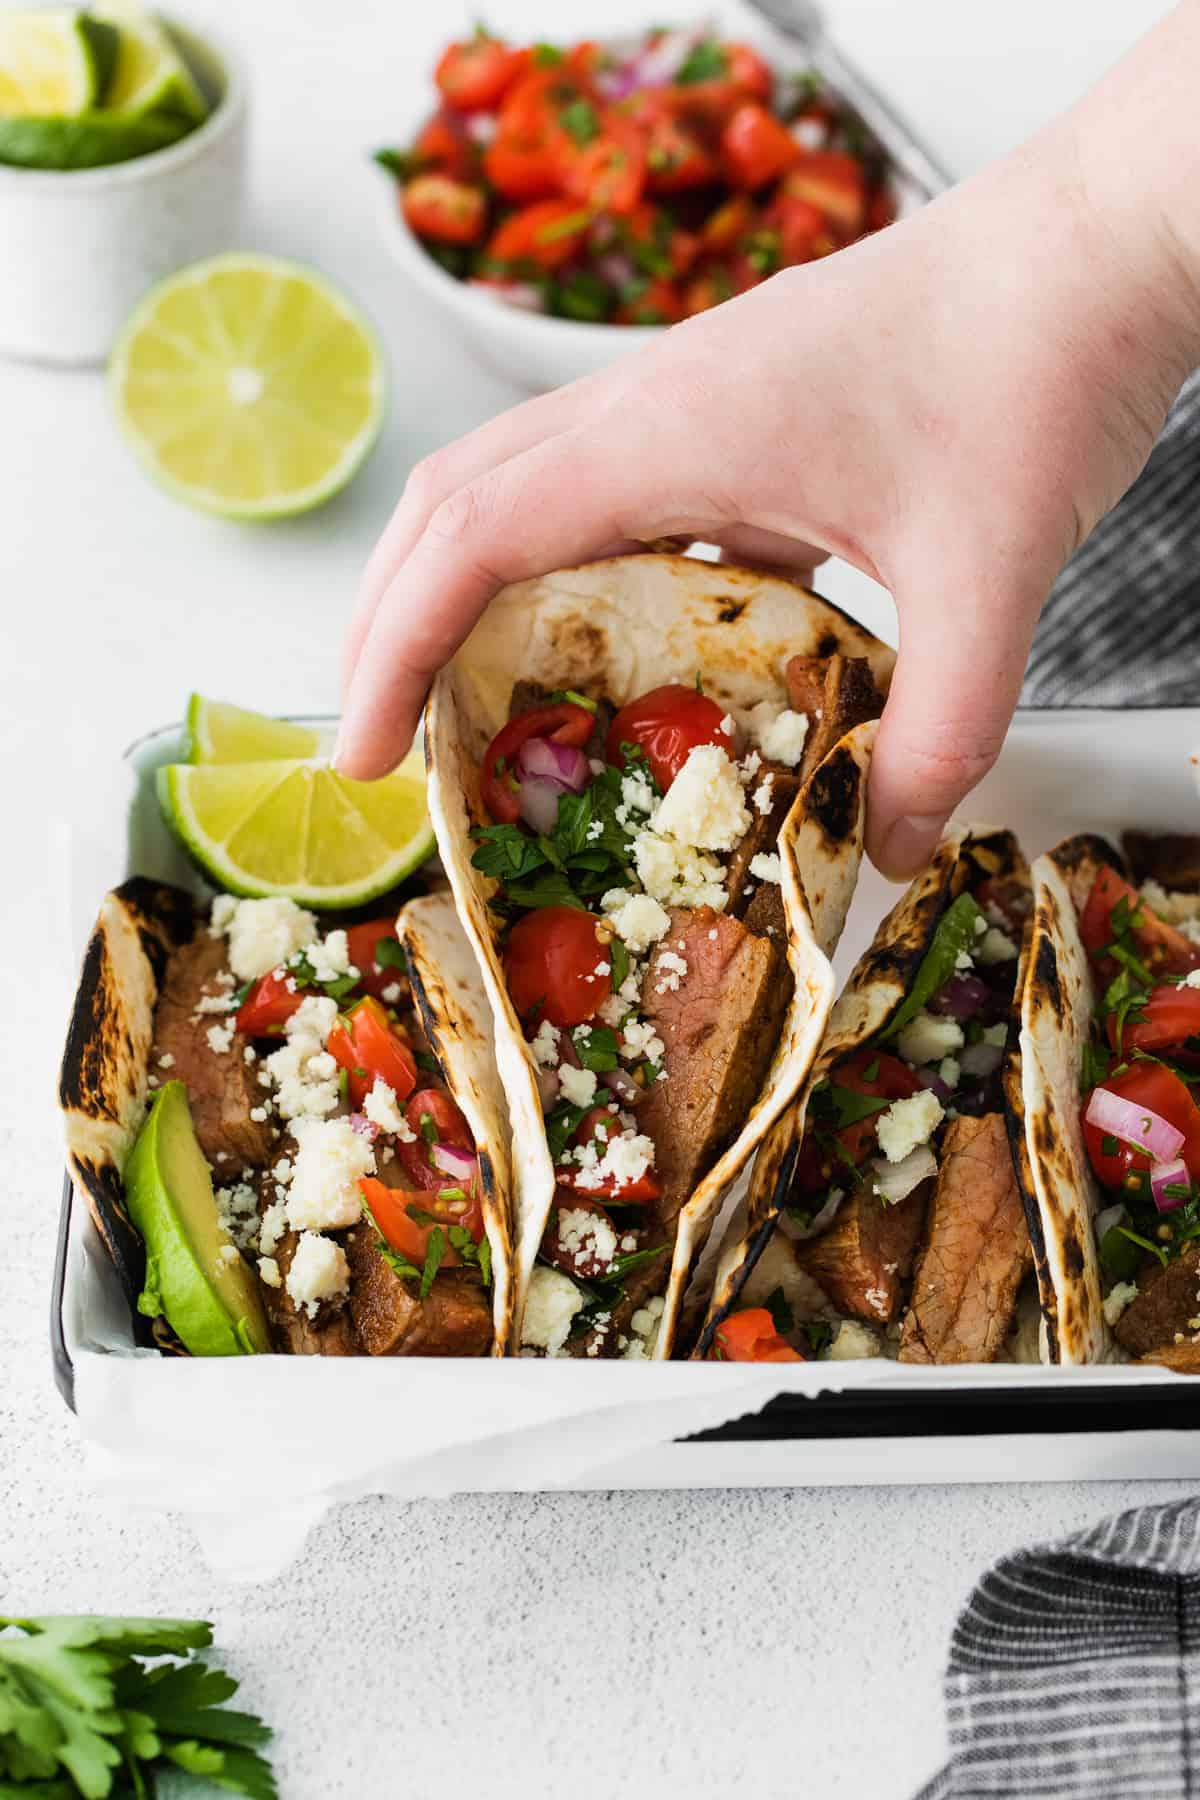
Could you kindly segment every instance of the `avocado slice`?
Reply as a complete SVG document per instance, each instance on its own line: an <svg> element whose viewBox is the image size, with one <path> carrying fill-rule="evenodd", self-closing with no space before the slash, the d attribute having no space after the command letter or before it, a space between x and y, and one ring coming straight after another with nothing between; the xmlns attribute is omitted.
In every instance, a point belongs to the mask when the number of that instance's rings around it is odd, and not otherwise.
<svg viewBox="0 0 1200 1800"><path fill-rule="evenodd" d="M241 1255L226 1259L219 1253L232 1242L220 1221L214 1197L210 1171L196 1139L184 1083L172 1080L158 1091L128 1160L123 1177L130 1214L146 1244L147 1272L138 1310L151 1317L164 1314L186 1348L195 1356L237 1355L270 1352L270 1337L255 1279Z"/></svg>

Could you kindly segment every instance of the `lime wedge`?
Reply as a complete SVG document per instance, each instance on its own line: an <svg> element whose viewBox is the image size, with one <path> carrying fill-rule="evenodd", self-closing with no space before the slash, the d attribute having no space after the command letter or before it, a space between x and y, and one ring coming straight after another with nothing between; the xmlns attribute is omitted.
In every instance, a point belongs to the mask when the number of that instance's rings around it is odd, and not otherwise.
<svg viewBox="0 0 1200 1800"><path fill-rule="evenodd" d="M137 116L152 111L179 115L191 125L203 123L210 109L202 91L162 25L139 6L120 0L109 0L108 4L96 7L94 17L119 31L119 47L109 86L103 95L104 106Z"/></svg>
<svg viewBox="0 0 1200 1800"><path fill-rule="evenodd" d="M314 758L328 749L324 733L229 704L214 701L194 692L189 698L186 716L188 739L188 760L192 763L248 763L257 761Z"/></svg>
<svg viewBox="0 0 1200 1800"><path fill-rule="evenodd" d="M426 810L423 758L416 750L389 776L377 782L356 782L339 775L326 764L310 760L173 764L158 770L158 797L167 822L213 881L233 893L254 897L286 895L312 908L333 910L358 905L392 888L432 854L435 843Z"/></svg>
<svg viewBox="0 0 1200 1800"><path fill-rule="evenodd" d="M58 9L0 12L0 119L72 118L96 105L111 76L118 52L118 34L114 27L76 10Z"/></svg>
<svg viewBox="0 0 1200 1800"><path fill-rule="evenodd" d="M384 412L386 385L382 352L368 322L334 285L314 271L266 256L233 253L193 265L158 284L140 303L118 339L110 363L110 392L119 424L147 473L176 498L227 517L261 519L294 515L320 504L342 488L357 470L377 439Z"/></svg>
<svg viewBox="0 0 1200 1800"><path fill-rule="evenodd" d="M132 115L96 111L79 118L0 118L0 164L56 171L87 169L121 163L174 145L190 128L178 115Z"/></svg>

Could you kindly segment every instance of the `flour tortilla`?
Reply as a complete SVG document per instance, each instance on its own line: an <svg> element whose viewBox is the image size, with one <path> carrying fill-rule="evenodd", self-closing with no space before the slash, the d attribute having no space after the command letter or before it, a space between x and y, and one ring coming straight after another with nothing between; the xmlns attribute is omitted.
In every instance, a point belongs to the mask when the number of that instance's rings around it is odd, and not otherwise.
<svg viewBox="0 0 1200 1800"><path fill-rule="evenodd" d="M851 973L830 1014L825 1035L797 1099L776 1122L759 1151L746 1198L730 1223L716 1263L710 1296L689 1296L689 1311L699 1317L701 1301L708 1299L693 1355L705 1357L717 1326L739 1303L743 1291L772 1238L789 1195L812 1092L841 1060L866 1046L889 1025L907 997L945 911L977 874L1004 876L1025 868L1015 838L1006 831L973 830L956 824L945 832L929 865L910 885L877 929L873 941ZM814 1235L830 1222L824 1213L819 1223L797 1236Z"/></svg>
<svg viewBox="0 0 1200 1800"><path fill-rule="evenodd" d="M145 1248L126 1207L122 1172L147 1110L154 1011L168 956L205 926L193 896L181 888L134 878L106 896L86 953L59 1076L59 1100L71 1173L119 1275L140 1333L144 1328L136 1307L145 1274ZM396 921L407 959L414 997L448 1089L470 1123L479 1156L485 1227L492 1250L494 1354L502 1356L510 1338L513 1302L511 1182L506 1114L486 1026L486 1004L475 961L460 928L452 898L444 891L409 901ZM163 1350L183 1349L164 1319L151 1325L153 1339Z"/></svg>
<svg viewBox="0 0 1200 1800"><path fill-rule="evenodd" d="M1079 933L1079 916L1098 872L1106 864L1125 874L1120 854L1101 837L1082 835L1068 840L1033 863L1034 915L1021 967L1019 997L1019 1066L1007 1074L1006 1091L1017 1173L1030 1229L1043 1318L1043 1358L1050 1363L1083 1364L1114 1359L1114 1339L1104 1317L1102 1278L1093 1219L1107 1202L1092 1171L1081 1128L1080 1072L1097 996L1091 967Z"/></svg>
<svg viewBox="0 0 1200 1800"><path fill-rule="evenodd" d="M764 700L787 704L784 665L791 656L844 654L868 659L877 685L886 693L895 657L887 646L800 585L775 576L669 554L613 558L512 586L499 594L454 660L435 680L426 715L429 810L464 928L475 951L494 1017L496 1058L512 1121L516 1227L514 1347L519 1343L525 1296L556 1188L532 1057L505 985L498 952L498 921L488 906L496 885L472 867L472 828L487 822L479 791L479 767L486 747L508 717L512 689L519 680L602 695L618 706L667 681L691 682L703 670L706 692L718 703L740 711ZM820 765L789 814L778 839L794 996L761 1094L737 1137L682 1208L655 1358L670 1355L681 1296L724 1194L799 1088L818 1047L835 989L829 956L842 929L861 861L867 775L876 726L873 721L848 732Z"/></svg>

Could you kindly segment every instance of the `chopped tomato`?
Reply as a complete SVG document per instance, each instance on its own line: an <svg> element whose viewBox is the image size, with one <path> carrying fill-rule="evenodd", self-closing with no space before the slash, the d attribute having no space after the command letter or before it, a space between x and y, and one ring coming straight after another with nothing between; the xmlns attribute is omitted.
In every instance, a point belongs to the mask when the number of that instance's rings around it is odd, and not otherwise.
<svg viewBox="0 0 1200 1800"><path fill-rule="evenodd" d="M380 1080L393 1089L399 1102L408 1098L416 1082L416 1063L411 1049L399 1027L392 1022L380 1001L370 996L357 1002L346 1014L340 1016L328 1038L326 1048L341 1068L347 1071L347 1093L351 1106L356 1110L360 1109L375 1080Z"/></svg>
<svg viewBox="0 0 1200 1800"><path fill-rule="evenodd" d="M453 43L445 50L435 69L436 83L448 102L459 112L491 111L496 108L528 66L529 51L514 49L497 39L484 35L479 35L465 42Z"/></svg>
<svg viewBox="0 0 1200 1800"><path fill-rule="evenodd" d="M753 221L752 203L747 195L739 194L726 201L708 217L701 231L701 246L704 251L719 254L732 249L750 229Z"/></svg>
<svg viewBox="0 0 1200 1800"><path fill-rule="evenodd" d="M725 126L721 140L722 155L728 177L734 185L749 190L757 189L778 178L794 165L801 152L793 137L776 117L763 105L747 101L736 109Z"/></svg>
<svg viewBox="0 0 1200 1800"><path fill-rule="evenodd" d="M747 98L766 102L771 96L773 78L769 67L758 54L748 46L736 43L713 45L721 71L703 80L679 82L670 90L671 98L682 113L718 126Z"/></svg>
<svg viewBox="0 0 1200 1800"><path fill-rule="evenodd" d="M635 128L615 116L608 116L600 133L582 146L571 142L561 155L562 187L567 196L595 210L620 214L630 212L640 201L646 183L647 153L644 139Z"/></svg>
<svg viewBox="0 0 1200 1800"><path fill-rule="evenodd" d="M515 823L520 813L519 782L515 769L516 757L522 745L532 737L544 737L564 745L581 748L586 744L595 726L595 715L587 708L568 702L560 702L530 709L509 720L492 741L484 755L481 767L481 795L484 806L497 823Z"/></svg>
<svg viewBox="0 0 1200 1800"><path fill-rule="evenodd" d="M1200 1180L1200 1112L1186 1084L1165 1064L1152 1060L1136 1060L1125 1070L1116 1072L1098 1085L1161 1116L1185 1135L1180 1153L1193 1180ZM1151 1158L1084 1119L1083 1132L1091 1165L1102 1186L1115 1190L1140 1188L1151 1165ZM1086 1115L1090 1094L1083 1103L1082 1113Z"/></svg>
<svg viewBox="0 0 1200 1800"><path fill-rule="evenodd" d="M465 132L461 120L443 108L431 117L415 139L414 150L421 165L460 180L468 179L478 171L479 152Z"/></svg>
<svg viewBox="0 0 1200 1800"><path fill-rule="evenodd" d="M688 282L683 295L685 315L691 317L711 309L732 297L735 289L728 267L721 264L711 265Z"/></svg>
<svg viewBox="0 0 1200 1800"><path fill-rule="evenodd" d="M539 136L557 123L557 111L561 106L586 97L582 88L561 65L527 68L505 96L499 115L499 134L529 139Z"/></svg>
<svg viewBox="0 0 1200 1800"><path fill-rule="evenodd" d="M616 323L647 325L674 324L684 316L682 296L674 284L665 278L648 282L639 294L622 302L615 315Z"/></svg>
<svg viewBox="0 0 1200 1800"><path fill-rule="evenodd" d="M440 173L419 174L405 186L402 192L402 206L406 222L418 236L445 243L464 245L476 243L483 237L486 225L487 199L482 188L460 182Z"/></svg>
<svg viewBox="0 0 1200 1800"><path fill-rule="evenodd" d="M1098 971L1107 979L1115 973L1120 961L1102 953L1114 938L1112 915L1123 900L1125 920L1135 953L1152 976L1187 973L1200 966L1200 945L1155 915L1131 885L1106 864L1098 873L1081 915L1080 930L1083 943Z"/></svg>
<svg viewBox="0 0 1200 1800"><path fill-rule="evenodd" d="M818 1140L817 1133L811 1122L802 1143L795 1176L796 1186L804 1193L823 1192L837 1176L838 1166L848 1163L856 1167L876 1152L878 1119L882 1108L832 1133L839 1150L835 1152ZM872 1098L891 1100L908 1098L922 1087L913 1070L889 1053L866 1048L857 1052L835 1066L829 1078L830 1085Z"/></svg>
<svg viewBox="0 0 1200 1800"><path fill-rule="evenodd" d="M587 1281L606 1275L620 1250L605 1253L610 1239L614 1244L619 1236L606 1209L596 1201L560 1189L540 1245L543 1258L565 1273ZM570 1231L564 1239L561 1223L563 1213L588 1215L595 1225L582 1224L577 1217L570 1219Z"/></svg>
<svg viewBox="0 0 1200 1800"><path fill-rule="evenodd" d="M867 230L874 231L884 229L894 223L897 215L897 208L893 196L885 189L879 189L872 195L868 204L867 217Z"/></svg>
<svg viewBox="0 0 1200 1800"><path fill-rule="evenodd" d="M772 1363L785 1362L801 1362L806 1359L780 1335L770 1312L766 1307L748 1309L730 1314L716 1330L710 1358L742 1362Z"/></svg>
<svg viewBox="0 0 1200 1800"><path fill-rule="evenodd" d="M484 173L493 186L505 199L522 204L547 198L557 191L557 171L546 131L524 137L515 132L501 132L485 149L483 160Z"/></svg>
<svg viewBox="0 0 1200 1800"><path fill-rule="evenodd" d="M584 40L571 47L566 53L564 60L565 70L573 79L585 87L591 87L596 74L611 62L611 53L604 47L596 42Z"/></svg>
<svg viewBox="0 0 1200 1800"><path fill-rule="evenodd" d="M605 1175L597 1183L594 1176L585 1186L581 1182L584 1171L572 1162L556 1166L556 1178L562 1188L574 1192L622 1202L640 1203L661 1198L662 1184L652 1167L639 1176L620 1184L613 1177ZM603 1158L609 1137L622 1130L618 1120L608 1107L601 1105L592 1108L581 1120L573 1135L572 1142L577 1146L593 1143L599 1159Z"/></svg>
<svg viewBox="0 0 1200 1800"><path fill-rule="evenodd" d="M670 278L684 273L694 260L699 248L699 240L692 234L677 228L665 208L644 202L617 222L617 240L629 253L639 270L652 277Z"/></svg>
<svg viewBox="0 0 1200 1800"><path fill-rule="evenodd" d="M785 190L791 196L806 200L824 213L844 239L852 239L862 232L867 222L867 193L865 172L861 163L846 151L802 150L798 148L796 165L786 177Z"/></svg>
<svg viewBox="0 0 1200 1800"><path fill-rule="evenodd" d="M1165 984L1154 988L1126 1017L1118 1038L1116 1014L1110 1014L1105 1024L1111 1046L1124 1056L1136 1049L1151 1051L1183 1047L1188 1039L1200 1039L1200 989L1174 984Z"/></svg>
<svg viewBox="0 0 1200 1800"><path fill-rule="evenodd" d="M281 1034L285 1024L300 1007L306 995L292 978L273 971L254 982L247 996L238 1010L235 1023L238 1031L250 1038Z"/></svg>
<svg viewBox="0 0 1200 1800"><path fill-rule="evenodd" d="M779 245L779 265L786 268L800 265L830 253L837 247L825 216L820 210L801 198L782 193L765 208L762 217L763 226L777 233Z"/></svg>
<svg viewBox="0 0 1200 1800"><path fill-rule="evenodd" d="M549 270L560 266L571 259L582 245L591 221L590 213L576 201L548 198L514 213L497 228L487 247L487 257L498 262L529 262Z"/></svg>
<svg viewBox="0 0 1200 1800"><path fill-rule="evenodd" d="M571 1027L589 1020L612 991L611 965L606 938L599 935L599 919L570 905L539 908L520 919L510 933L502 958L508 987L516 1012L528 1024L548 1019L558 1027Z"/></svg>
<svg viewBox="0 0 1200 1800"><path fill-rule="evenodd" d="M381 1234L391 1247L419 1269L423 1268L434 1228L442 1231L444 1248L438 1268L462 1267L462 1257L449 1240L449 1227L461 1225L478 1245L484 1235L482 1210L477 1199L457 1197L450 1192L435 1193L425 1189L414 1191L390 1188L376 1177L360 1178L359 1188Z"/></svg>
<svg viewBox="0 0 1200 1800"><path fill-rule="evenodd" d="M400 954L394 916L390 914L348 928L347 934L350 962L359 970L360 984L366 992L383 1001L404 976L403 958ZM390 956L393 960L380 962L378 958L382 946L390 946L381 950L385 958Z"/></svg>
<svg viewBox="0 0 1200 1800"><path fill-rule="evenodd" d="M411 1141L400 1140L396 1146L398 1155L407 1174L418 1188L435 1189L454 1183L453 1175L439 1167L431 1158L431 1151L439 1145L474 1152L475 1146L468 1122L453 1098L445 1090L426 1086L412 1093L405 1106L405 1120L413 1136Z"/></svg>
<svg viewBox="0 0 1200 1800"><path fill-rule="evenodd" d="M621 747L625 742L641 748L647 756L654 779L665 794L696 746L713 743L730 753L735 749L735 737L724 731L725 710L695 688L666 683L619 709L606 736L606 761L622 768L626 764Z"/></svg>
<svg viewBox="0 0 1200 1800"><path fill-rule="evenodd" d="M697 133L678 119L664 113L651 123L646 154L647 182L652 193L668 195L712 182L720 176L720 164L703 143Z"/></svg>

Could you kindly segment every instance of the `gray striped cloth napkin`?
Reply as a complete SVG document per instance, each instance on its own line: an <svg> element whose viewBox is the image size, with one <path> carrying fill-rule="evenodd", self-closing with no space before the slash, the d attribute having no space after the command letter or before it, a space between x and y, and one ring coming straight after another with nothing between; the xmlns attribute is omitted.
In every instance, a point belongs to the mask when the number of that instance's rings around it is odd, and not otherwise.
<svg viewBox="0 0 1200 1800"><path fill-rule="evenodd" d="M1200 703L1200 369L1186 382L1141 477L1074 555L1056 584L1041 616L1020 701L1025 706L1174 706Z"/></svg>
<svg viewBox="0 0 1200 1800"><path fill-rule="evenodd" d="M977 1586L954 1632L945 1686L951 1759L917 1800L1192 1800L1200 1787L1200 1499L1132 1510L1052 1545L1036 1547L1001 1560Z"/></svg>
<svg viewBox="0 0 1200 1800"><path fill-rule="evenodd" d="M951 1760L917 1800L1191 1800L1200 1794L1200 1499L1128 1511L1055 1545L1035 1547L1000 1561L977 1586L954 1632L945 1684ZM1068 563L1044 610L1028 666L1021 703L1033 706L1168 706L1200 703L1200 370L1187 383L1139 480Z"/></svg>

